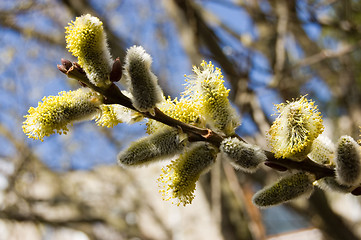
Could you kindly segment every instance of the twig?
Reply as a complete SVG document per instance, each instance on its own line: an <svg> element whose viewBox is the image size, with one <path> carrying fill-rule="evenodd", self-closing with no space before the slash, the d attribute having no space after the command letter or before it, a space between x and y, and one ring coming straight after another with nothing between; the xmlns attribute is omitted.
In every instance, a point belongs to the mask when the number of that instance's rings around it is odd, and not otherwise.
<svg viewBox="0 0 361 240"><path fill-rule="evenodd" d="M207 128L200 128L177 120L165 114L157 108L155 108L154 114L147 112L139 112L133 105L131 100L123 94L115 84L111 84L109 88L105 89L94 86L89 80L84 72L78 64L74 63L71 67L63 65L58 65L59 70L71 78L73 78L81 82L104 96L106 104L118 104L129 108L142 114L146 117L160 122L169 126L174 127L188 134L193 141L207 141L219 147L224 138L225 137ZM267 157L266 165L277 170L286 170L295 169L305 171L314 174L317 180L318 179L329 176L336 176L333 168L313 162L308 158L301 162L297 162L286 158L275 158L274 153L264 150ZM245 142L241 137L235 134L231 137L236 137Z"/></svg>

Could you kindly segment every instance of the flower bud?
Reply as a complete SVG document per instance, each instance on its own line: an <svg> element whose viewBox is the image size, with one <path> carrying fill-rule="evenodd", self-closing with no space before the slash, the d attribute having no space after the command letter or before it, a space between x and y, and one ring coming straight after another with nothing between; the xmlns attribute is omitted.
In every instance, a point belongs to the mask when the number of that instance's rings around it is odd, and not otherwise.
<svg viewBox="0 0 361 240"><path fill-rule="evenodd" d="M127 149L123 151L118 154L118 162L122 167L137 166L150 163L171 157L176 154L183 150L185 143L186 138L186 134L181 133L177 130L169 127L165 127L157 132L136 141L130 145Z"/></svg>
<svg viewBox="0 0 361 240"><path fill-rule="evenodd" d="M242 141L235 137L230 137L224 139L221 144L220 149L223 157L231 162L231 163L236 169L240 169L247 172L254 172L258 167L261 163L267 160L267 158L262 149L255 145L250 144Z"/></svg>
<svg viewBox="0 0 361 240"><path fill-rule="evenodd" d="M336 164L336 177L337 181L341 184L348 185L353 185L351 186L358 185L361 181L361 160L360 147L357 143L352 137L348 136L342 136L339 140L337 145Z"/></svg>
<svg viewBox="0 0 361 240"><path fill-rule="evenodd" d="M62 133L66 134L68 130L67 125L72 123L75 121L89 120L95 117L99 112L99 107L102 102L102 98L95 92L86 88L81 88L75 91L60 92L58 96L43 97L41 104L40 101L36 108L31 107L28 112L30 114L25 116L26 119L23 123L23 131L31 138L43 141L43 137L48 136L56 132L61 134Z"/></svg>
<svg viewBox="0 0 361 240"><path fill-rule="evenodd" d="M197 180L198 180L200 175L208 171L215 161L217 154L217 150L210 144L203 142L199 142L191 145L190 149L183 152L178 159L172 161L169 165L162 169L163 173L158 180L159 184L162 188L161 192L164 200L176 199L175 204L179 206L181 204L186 205L191 203L194 198L194 192Z"/></svg>
<svg viewBox="0 0 361 240"><path fill-rule="evenodd" d="M320 164L329 165L334 165L335 152L336 150L335 146L330 139L322 134L321 134L314 140L311 147L311 151L308 155L309 158L314 161Z"/></svg>
<svg viewBox="0 0 361 240"><path fill-rule="evenodd" d="M257 192L253 197L253 203L260 207L268 207L283 203L292 200L301 196L309 196L312 192L314 188L312 183L315 181L315 177L307 173L303 172L299 172L282 178L276 183Z"/></svg>
<svg viewBox="0 0 361 240"><path fill-rule="evenodd" d="M109 75L112 69L113 62L107 45L106 35L103 28L103 23L96 17L91 16L89 13L76 18L76 20L71 22L67 28L66 26L66 39L67 47L72 54L77 57L80 65L84 70L91 83L99 87L105 87L110 85Z"/></svg>
<svg viewBox="0 0 361 240"><path fill-rule="evenodd" d="M306 99L303 95L299 100L291 102L283 103L276 105L278 110L279 115L272 125L269 131L269 141L276 158L289 158L296 161L302 161L311 150L312 142L322 133L323 129L322 119L319 112L313 102Z"/></svg>
<svg viewBox="0 0 361 240"><path fill-rule="evenodd" d="M161 88L159 87L157 77L152 73L151 68L152 59L150 55L146 53L142 46L133 46L127 50L127 53L125 58L124 73L123 71L124 78L123 80L131 94L131 99L135 108L142 112L152 112L156 105L163 100L163 94Z"/></svg>

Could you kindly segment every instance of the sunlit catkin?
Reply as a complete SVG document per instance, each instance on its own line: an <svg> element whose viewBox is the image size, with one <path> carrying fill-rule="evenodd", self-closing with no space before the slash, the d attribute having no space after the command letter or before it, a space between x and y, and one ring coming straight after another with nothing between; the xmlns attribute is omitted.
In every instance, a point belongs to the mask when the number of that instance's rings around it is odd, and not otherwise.
<svg viewBox="0 0 361 240"><path fill-rule="evenodd" d="M217 149L208 143L202 142L194 144L188 149L182 153L178 159L171 161L173 162L161 170L164 172L158 180L164 200L174 200L175 205L186 205L191 203L194 198L194 192L196 187L196 183L198 180L200 175L208 171L215 161L217 154Z"/></svg>
<svg viewBox="0 0 361 240"><path fill-rule="evenodd" d="M118 161L119 165L123 167L138 166L151 163L157 161L167 158L171 157L176 154L183 150L185 144L186 138L186 134L181 133L177 130L169 127L164 128L154 133L149 136L145 137L134 142L126 149L118 154Z"/></svg>
<svg viewBox="0 0 361 240"><path fill-rule="evenodd" d="M248 172L254 172L262 162L264 162L267 158L263 151L260 147L242 141L235 137L230 137L224 139L221 143L220 149L223 157L224 158L230 161L230 163L236 168Z"/></svg>
<svg viewBox="0 0 361 240"><path fill-rule="evenodd" d="M112 69L113 62L107 44L106 35L103 28L103 23L96 17L91 16L89 13L76 18L76 20L71 22L67 28L66 26L66 39L67 47L74 56L78 58L78 62L87 74L87 76L91 83L99 87L105 87L110 85L111 83L109 76Z"/></svg>
<svg viewBox="0 0 361 240"><path fill-rule="evenodd" d="M297 198L303 196L309 196L312 192L314 188L312 183L316 180L314 176L304 172L300 172L281 178L278 182L257 192L253 197L253 203L260 207L268 207L283 203Z"/></svg>
<svg viewBox="0 0 361 240"><path fill-rule="evenodd" d="M163 101L163 94L161 89L158 84L158 80L151 70L151 66L152 60L151 56L145 52L144 48L140 46L133 46L127 50L125 61L123 76L124 76L122 82L126 85L128 89L131 94L131 99L135 108L140 111L144 112L148 111L152 113L157 103Z"/></svg>
<svg viewBox="0 0 361 240"><path fill-rule="evenodd" d="M323 131L322 119L319 112L313 102L306 99L303 95L299 100L283 103L276 105L279 115L272 125L269 131L269 141L276 158L289 158L296 161L302 161L311 150L312 143Z"/></svg>
<svg viewBox="0 0 361 240"><path fill-rule="evenodd" d="M177 98L173 100L169 97L162 102L162 103L157 106L162 112L171 117L182 122L194 125L200 127L205 127L204 120L200 114L200 105L188 98L184 98L182 97L178 100ZM155 131L160 127L165 125L154 120L149 120L147 124L147 133L151 133Z"/></svg>
<svg viewBox="0 0 361 240"><path fill-rule="evenodd" d="M348 136L341 136L338 142L337 146L336 161L336 177L337 181L341 184L348 185L358 185L361 181L361 160L360 147L357 143L352 137Z"/></svg>
<svg viewBox="0 0 361 240"><path fill-rule="evenodd" d="M195 66L193 68L194 75L187 78L188 83L187 88L184 94L189 96L193 101L198 103L201 107L200 112L204 117L211 128L215 131L220 132L226 135L231 135L240 124L240 117L230 103L228 99L229 90L225 87L222 73L220 69L215 67L211 62L207 64L204 60L199 68Z"/></svg>
<svg viewBox="0 0 361 240"><path fill-rule="evenodd" d="M59 133L68 133L68 125L73 123L75 121L89 120L95 117L99 114L99 107L102 102L102 97L92 90L85 88L81 88L75 91L60 92L58 96L53 96L45 97L41 100L44 102L39 102L37 108L31 107L28 112L29 114L25 116L26 119L23 123L23 131L27 134L29 138L38 139L42 141L45 136L48 136L56 132Z"/></svg>
<svg viewBox="0 0 361 240"><path fill-rule="evenodd" d="M97 125L104 127L106 127L111 128L120 123L126 123L131 124L142 120L143 116L139 113L133 110L117 104L104 104L100 105L100 113L96 120Z"/></svg>

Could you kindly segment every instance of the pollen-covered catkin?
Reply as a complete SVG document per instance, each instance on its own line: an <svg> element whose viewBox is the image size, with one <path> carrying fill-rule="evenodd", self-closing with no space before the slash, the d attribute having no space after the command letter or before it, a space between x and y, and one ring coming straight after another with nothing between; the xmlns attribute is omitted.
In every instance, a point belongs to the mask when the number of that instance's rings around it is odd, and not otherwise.
<svg viewBox="0 0 361 240"><path fill-rule="evenodd" d="M101 111L96 121L99 126L111 128L120 123L126 123L131 124L142 120L143 116L139 113L133 110L123 106L116 104L103 104L99 106Z"/></svg>
<svg viewBox="0 0 361 240"><path fill-rule="evenodd" d="M67 126L75 121L89 120L95 117L99 114L99 107L103 100L101 96L95 92L87 88L81 88L75 91L60 92L58 96L53 96L45 97L41 100L44 102L39 102L36 108L32 107L28 110L29 115L23 116L27 119L23 122L23 131L27 134L29 138L38 139L42 141L45 136L49 136L56 132L61 134L62 133L66 134L68 130Z"/></svg>
<svg viewBox="0 0 361 240"><path fill-rule="evenodd" d="M169 127L165 127L155 133L154 133L149 136L145 137L134 142L126 149L118 154L118 162L120 166L125 167L134 166L138 166L151 163L157 161L170 157L180 152L184 147L186 140L186 134L182 133L175 129Z"/></svg>
<svg viewBox="0 0 361 240"><path fill-rule="evenodd" d="M270 129L268 134L272 152L274 153L276 158L289 158L295 161L302 161L311 150L312 143L323 131L322 119L319 112L313 102L306 99L304 95L301 98L295 101L280 104L276 105L279 114Z"/></svg>
<svg viewBox="0 0 361 240"><path fill-rule="evenodd" d="M253 197L253 203L260 207L268 207L272 206L292 200L301 196L309 196L312 192L314 188L312 183L316 180L314 176L304 172L300 172L281 178L278 182L257 192Z"/></svg>
<svg viewBox="0 0 361 240"><path fill-rule="evenodd" d="M164 113L170 117L185 123L191 124L195 126L202 127L206 127L203 119L200 115L200 106L196 103L188 98L181 97L179 100L176 98L172 100L169 96L161 103L157 107ZM150 119L147 123L147 133L151 133L155 131L159 128L165 125L155 120Z"/></svg>
<svg viewBox="0 0 361 240"><path fill-rule="evenodd" d="M151 70L151 66L152 60L151 56L145 52L144 48L140 46L133 46L127 50L125 61L123 76L122 81L127 87L131 95L131 99L133 104L136 109L142 112L146 112L147 111L152 112L154 109L157 103L163 101L163 94L161 89L158 84L158 80Z"/></svg>
<svg viewBox="0 0 361 240"><path fill-rule="evenodd" d="M220 149L223 157L229 161L236 169L240 169L247 172L254 172L262 162L264 162L267 158L263 151L260 147L242 141L235 137L230 137L224 139L221 143Z"/></svg>
<svg viewBox="0 0 361 240"><path fill-rule="evenodd" d="M341 184L348 185L358 185L361 181L361 158L360 147L357 143L352 137L348 136L341 136L339 140L337 146L336 161L336 177L337 181Z"/></svg>
<svg viewBox="0 0 361 240"><path fill-rule="evenodd" d="M186 80L188 81L187 88L183 95L189 95L189 98L201 105L200 111L212 130L223 133L228 136L234 133L235 130L240 124L239 116L231 105L228 99L229 91L224 85L223 75L220 69L215 67L211 62L207 63L203 61L200 68L194 66L193 69L195 76L191 76Z"/></svg>
<svg viewBox="0 0 361 240"><path fill-rule="evenodd" d="M78 62L84 70L91 83L98 87L108 87L111 83L109 78L113 63L107 44L106 35L103 28L103 23L96 17L91 16L89 13L76 18L76 20L71 22L67 28L66 26L66 39L67 47L74 56L78 58Z"/></svg>
<svg viewBox="0 0 361 240"><path fill-rule="evenodd" d="M169 165L162 169L163 173L158 180L160 187L162 187L161 192L164 200L174 199L176 204L179 206L180 204L184 205L190 204L194 198L194 193L199 176L204 173L207 172L214 163L217 155L218 150L209 143L201 142L191 144L190 148L183 152L178 159L172 161Z"/></svg>

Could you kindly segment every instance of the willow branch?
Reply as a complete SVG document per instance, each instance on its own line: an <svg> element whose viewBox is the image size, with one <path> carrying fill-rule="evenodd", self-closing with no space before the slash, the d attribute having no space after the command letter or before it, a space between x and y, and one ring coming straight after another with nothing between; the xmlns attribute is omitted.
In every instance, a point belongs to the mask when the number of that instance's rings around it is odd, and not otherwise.
<svg viewBox="0 0 361 240"><path fill-rule="evenodd" d="M106 104L118 104L124 106L140 113L147 118L155 120L169 126L179 129L183 132L188 134L192 141L207 141L219 147L224 138L225 137L207 128L202 128L182 122L167 115L157 108L156 107L153 114L146 112L139 112L133 105L131 99L124 95L114 83L110 85L110 87L106 89L97 87L89 81L85 73L77 63L73 63L72 66L58 65L58 69L69 77L75 79L104 96ZM277 170L284 171L294 169L305 171L314 174L317 180L318 179L329 176L336 176L333 168L316 163L308 158L301 162L297 162L286 158L276 158L272 152L264 150L267 157L265 164L266 165ZM236 134L231 137L236 137L245 142L246 141Z"/></svg>

